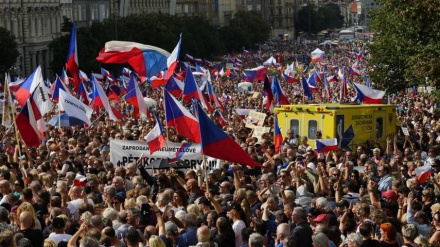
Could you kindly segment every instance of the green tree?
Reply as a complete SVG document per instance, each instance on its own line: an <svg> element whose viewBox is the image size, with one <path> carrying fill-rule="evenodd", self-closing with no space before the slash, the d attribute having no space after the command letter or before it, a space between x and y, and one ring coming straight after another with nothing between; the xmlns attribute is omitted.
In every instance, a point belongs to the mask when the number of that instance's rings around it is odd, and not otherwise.
<svg viewBox="0 0 440 247"><path fill-rule="evenodd" d="M341 13L339 6L333 3L328 3L319 8L318 13L322 18L322 23L323 25L321 30L326 29L335 29L340 28L342 27L344 22L344 18Z"/></svg>
<svg viewBox="0 0 440 247"><path fill-rule="evenodd" d="M298 13L298 20L295 24L295 27L298 32L303 32L311 34L315 34L323 29L323 23L324 21L322 15L318 14L315 4L309 3L308 5L301 8Z"/></svg>
<svg viewBox="0 0 440 247"><path fill-rule="evenodd" d="M2 75L10 69L15 63L19 55L19 52L17 48L17 43L15 40L15 38L12 33L5 28L1 27L0 28L0 72Z"/></svg>
<svg viewBox="0 0 440 247"><path fill-rule="evenodd" d="M222 43L226 46L226 51L242 51L243 47L249 49L253 48L255 44L266 41L270 36L271 28L261 16L262 15L255 11L241 11L236 13L231 21L229 26L225 27L220 30L220 39Z"/></svg>
<svg viewBox="0 0 440 247"><path fill-rule="evenodd" d="M434 0L430 0L408 1L403 4L399 4L391 0L379 0L378 2L383 4L383 7L370 12L372 19L370 27L375 33L371 45L369 45L369 51L372 56L371 63L377 66L371 73L372 81L379 87L386 89L390 92L394 92L415 85L425 84L425 78L427 78L431 85L440 86L440 42L440 16L437 9L438 3Z"/></svg>

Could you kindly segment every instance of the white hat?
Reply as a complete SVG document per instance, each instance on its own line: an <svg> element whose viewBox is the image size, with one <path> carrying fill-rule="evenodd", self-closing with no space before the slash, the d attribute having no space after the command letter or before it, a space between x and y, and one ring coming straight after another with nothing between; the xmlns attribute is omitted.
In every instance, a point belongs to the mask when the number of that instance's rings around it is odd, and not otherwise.
<svg viewBox="0 0 440 247"><path fill-rule="evenodd" d="M307 168L308 168L316 172L316 168L314 163L312 162L311 162L307 164Z"/></svg>

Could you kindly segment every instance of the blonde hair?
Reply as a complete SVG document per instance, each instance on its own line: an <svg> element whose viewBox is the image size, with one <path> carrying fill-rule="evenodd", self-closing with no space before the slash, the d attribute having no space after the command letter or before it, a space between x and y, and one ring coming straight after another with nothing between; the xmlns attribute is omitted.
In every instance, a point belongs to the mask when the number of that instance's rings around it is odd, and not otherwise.
<svg viewBox="0 0 440 247"><path fill-rule="evenodd" d="M135 198L127 198L124 203L125 208L135 208L136 206L136 202Z"/></svg>
<svg viewBox="0 0 440 247"><path fill-rule="evenodd" d="M44 242L44 247L57 247L57 242L56 244L53 240L49 239L45 239Z"/></svg>
<svg viewBox="0 0 440 247"><path fill-rule="evenodd" d="M414 239L414 242L420 247L427 247L431 246L427 238L422 235L420 235Z"/></svg>
<svg viewBox="0 0 440 247"><path fill-rule="evenodd" d="M22 212L28 212L31 214L32 218L31 228L36 229L40 229L41 231L41 226L36 216L36 214L32 205L33 204L31 204L27 202L23 202L17 209L16 212L17 218L19 218Z"/></svg>
<svg viewBox="0 0 440 247"><path fill-rule="evenodd" d="M85 211L87 212L82 213L80 217L80 219L83 223L86 222L87 224L91 224L90 222L90 218L93 216L89 211Z"/></svg>
<svg viewBox="0 0 440 247"><path fill-rule="evenodd" d="M240 201L241 201L246 198L246 190L244 188L240 188L236 190L235 193L235 194Z"/></svg>
<svg viewBox="0 0 440 247"><path fill-rule="evenodd" d="M440 203L436 203L434 204L430 207L432 214L436 214L435 213L440 211Z"/></svg>
<svg viewBox="0 0 440 247"><path fill-rule="evenodd" d="M187 213L192 213L196 215L198 218L200 215L200 210L197 205L193 204L189 204L187 207Z"/></svg>
<svg viewBox="0 0 440 247"><path fill-rule="evenodd" d="M42 180L46 183L45 186L46 188L50 188L52 186L53 182L53 177L50 175L45 173L45 175L44 173L41 177L41 181Z"/></svg>
<svg viewBox="0 0 440 247"><path fill-rule="evenodd" d="M149 246L152 247L166 247L164 242L163 241L160 237L156 235L152 235L149 239Z"/></svg>

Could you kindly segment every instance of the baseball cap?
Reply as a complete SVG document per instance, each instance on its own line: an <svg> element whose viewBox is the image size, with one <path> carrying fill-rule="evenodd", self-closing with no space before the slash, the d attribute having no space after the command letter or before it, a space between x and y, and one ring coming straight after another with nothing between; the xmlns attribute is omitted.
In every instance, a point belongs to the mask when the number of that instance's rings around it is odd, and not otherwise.
<svg viewBox="0 0 440 247"><path fill-rule="evenodd" d="M345 187L352 191L356 190L356 186L351 182L350 181L346 182L346 183L341 186L344 187Z"/></svg>
<svg viewBox="0 0 440 247"><path fill-rule="evenodd" d="M229 207L228 206L229 210L235 209L233 210L242 211L242 209L240 205L241 204L235 203L237 202L232 202L230 206Z"/></svg>
<svg viewBox="0 0 440 247"><path fill-rule="evenodd" d="M209 206L211 205L211 202L205 197L201 197L199 200L199 204L203 204Z"/></svg>
<svg viewBox="0 0 440 247"><path fill-rule="evenodd" d="M340 201L335 203L335 206L340 207L349 207L349 202L346 200L342 200Z"/></svg>
<svg viewBox="0 0 440 247"><path fill-rule="evenodd" d="M396 192L393 191L393 190L390 190L382 192L382 196L385 198L389 198L393 199L393 200L397 198L397 196Z"/></svg>
<svg viewBox="0 0 440 247"><path fill-rule="evenodd" d="M318 223L324 221L328 222L329 220L328 216L325 214L321 214L317 216L313 221Z"/></svg>
<svg viewBox="0 0 440 247"><path fill-rule="evenodd" d="M78 154L83 155L87 154L88 153L84 150L80 150L78 153Z"/></svg>
<svg viewBox="0 0 440 247"><path fill-rule="evenodd" d="M55 217L52 222L52 226L57 229L63 228L65 225L65 223L63 219L59 217Z"/></svg>

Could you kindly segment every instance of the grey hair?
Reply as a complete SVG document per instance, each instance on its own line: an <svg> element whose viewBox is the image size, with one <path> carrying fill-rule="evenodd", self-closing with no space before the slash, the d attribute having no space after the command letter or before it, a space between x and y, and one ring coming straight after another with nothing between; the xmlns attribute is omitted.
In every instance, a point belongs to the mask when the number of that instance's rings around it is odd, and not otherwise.
<svg viewBox="0 0 440 247"><path fill-rule="evenodd" d="M188 226L193 227L197 226L197 216L193 213L187 213L184 217L184 221L186 222Z"/></svg>
<svg viewBox="0 0 440 247"><path fill-rule="evenodd" d="M7 220L8 218L9 213L8 212L3 206L0 206L0 221L2 221L2 222Z"/></svg>
<svg viewBox="0 0 440 247"><path fill-rule="evenodd" d="M264 239L262 235L258 233L252 233L249 238L249 243L248 241L249 246L256 247L263 247L264 241Z"/></svg>
<svg viewBox="0 0 440 247"><path fill-rule="evenodd" d="M304 208L300 207L295 207L293 213L294 215L303 220L307 220L307 214Z"/></svg>
<svg viewBox="0 0 440 247"><path fill-rule="evenodd" d="M286 223L281 223L283 224L279 224L277 228L277 233L282 234L282 235L284 239L290 237L290 228L288 224Z"/></svg>
<svg viewBox="0 0 440 247"><path fill-rule="evenodd" d="M66 178L73 179L77 176L76 175L74 172L70 171L66 173Z"/></svg>
<svg viewBox="0 0 440 247"><path fill-rule="evenodd" d="M111 219L111 220L115 219L118 215L118 212L113 208L106 208L102 213L103 218Z"/></svg>
<svg viewBox="0 0 440 247"><path fill-rule="evenodd" d="M98 247L100 246L98 240L96 240L96 239L92 237L86 236L86 237L80 240L80 243L79 247Z"/></svg>
<svg viewBox="0 0 440 247"><path fill-rule="evenodd" d="M352 233L348 235L347 238L350 241L355 241L359 247L360 245L361 247L363 240L362 236L358 233Z"/></svg>
<svg viewBox="0 0 440 247"><path fill-rule="evenodd" d="M110 197L114 197L116 194L116 188L112 185L108 185L110 186L106 186L104 189L104 191L106 191L108 196Z"/></svg>
<svg viewBox="0 0 440 247"><path fill-rule="evenodd" d="M147 204L148 202L148 198L145 196L142 195L136 198L136 205L140 207L141 207L142 204Z"/></svg>
<svg viewBox="0 0 440 247"><path fill-rule="evenodd" d="M323 208L327 211L332 211L333 209L331 205L326 198L322 197L318 197L320 198L317 198L316 203L317 208Z"/></svg>
<svg viewBox="0 0 440 247"><path fill-rule="evenodd" d="M323 233L318 233L312 236L312 241L314 245L321 247L328 247L329 245L329 238Z"/></svg>

